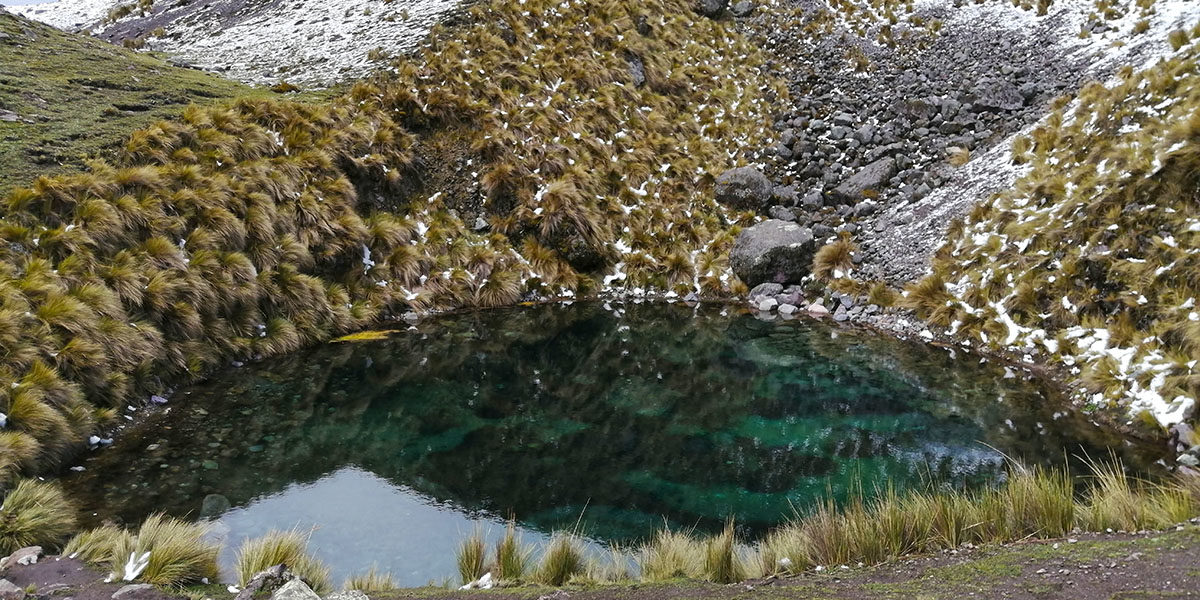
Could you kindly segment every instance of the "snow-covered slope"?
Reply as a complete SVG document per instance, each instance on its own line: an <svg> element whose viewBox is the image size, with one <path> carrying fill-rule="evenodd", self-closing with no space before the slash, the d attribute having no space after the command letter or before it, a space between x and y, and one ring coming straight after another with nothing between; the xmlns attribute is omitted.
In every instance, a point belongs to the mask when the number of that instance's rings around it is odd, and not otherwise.
<svg viewBox="0 0 1200 600"><path fill-rule="evenodd" d="M279 0L214 0L209 2L159 1L145 17L136 13L111 24L100 22L116 3L112 0L59 0L51 4L12 8L15 12L66 29L90 28L95 34L110 41L145 40L145 48L168 52L179 62L222 73L237 80L261 85L285 81L304 86L324 86L360 77L381 66L385 57L411 50L424 39L430 28L463 4L462 0L330 0L318 2L287 2Z"/></svg>
<svg viewBox="0 0 1200 600"><path fill-rule="evenodd" d="M59 1L41 4L12 6L0 2L9 11L50 25L68 31L79 31L100 22L114 5L114 0L59 0Z"/></svg>

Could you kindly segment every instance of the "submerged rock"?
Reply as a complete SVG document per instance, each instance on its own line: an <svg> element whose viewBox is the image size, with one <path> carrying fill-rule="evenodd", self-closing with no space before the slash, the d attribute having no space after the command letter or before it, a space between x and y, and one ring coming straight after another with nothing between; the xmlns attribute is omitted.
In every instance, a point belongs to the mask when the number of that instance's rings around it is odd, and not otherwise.
<svg viewBox="0 0 1200 600"><path fill-rule="evenodd" d="M738 237L730 254L730 265L735 274L748 286L756 286L763 283L776 283L780 284L797 283L810 272L816 245L811 231L795 223L778 220L767 220L743 231Z"/></svg>
<svg viewBox="0 0 1200 600"><path fill-rule="evenodd" d="M715 197L718 202L724 205L739 209L754 210L761 210L767 207L773 200L774 187L770 180L760 171L752 167L741 167L726 171L716 178Z"/></svg>

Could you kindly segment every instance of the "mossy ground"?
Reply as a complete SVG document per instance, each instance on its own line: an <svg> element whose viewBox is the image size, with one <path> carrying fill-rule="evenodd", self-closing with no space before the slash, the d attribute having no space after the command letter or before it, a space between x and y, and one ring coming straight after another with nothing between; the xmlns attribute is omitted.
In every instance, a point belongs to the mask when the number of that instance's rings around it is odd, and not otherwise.
<svg viewBox="0 0 1200 600"><path fill-rule="evenodd" d="M211 104L243 95L270 94L205 72L171 66L156 55L134 52L85 36L71 34L0 11L0 97L0 110L14 112L22 119L16 122L0 121L0 195L39 176L81 170L85 159L109 155L127 139L130 133L161 119L177 116L189 103Z"/></svg>

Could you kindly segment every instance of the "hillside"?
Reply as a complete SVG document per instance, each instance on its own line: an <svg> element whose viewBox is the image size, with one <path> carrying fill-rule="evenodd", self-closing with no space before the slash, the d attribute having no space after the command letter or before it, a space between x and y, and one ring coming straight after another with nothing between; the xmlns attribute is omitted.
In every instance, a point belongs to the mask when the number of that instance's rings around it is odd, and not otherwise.
<svg viewBox="0 0 1200 600"><path fill-rule="evenodd" d="M111 155L134 131L160 120L177 117L190 103L211 104L236 97L256 93L249 87L199 71L171 66L157 56L129 51L92 38L67 34L45 25L17 17L0 9L0 195L39 176L81 170L86 159Z"/></svg>

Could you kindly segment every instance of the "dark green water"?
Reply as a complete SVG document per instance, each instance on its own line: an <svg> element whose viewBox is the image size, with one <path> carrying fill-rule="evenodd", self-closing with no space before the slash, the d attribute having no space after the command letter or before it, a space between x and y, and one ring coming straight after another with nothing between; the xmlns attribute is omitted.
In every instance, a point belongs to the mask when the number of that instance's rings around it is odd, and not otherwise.
<svg viewBox="0 0 1200 600"><path fill-rule="evenodd" d="M231 546L273 528L315 528L312 544L341 577L375 563L412 585L452 575L454 546L479 523L492 535L511 514L531 541L578 522L595 541L639 539L663 524L712 530L733 515L748 536L760 533L830 493L841 499L854 490L928 485L981 486L1003 480L1005 454L1032 462L1060 464L1068 454L1102 455L1120 442L1043 395L1037 385L972 356L805 320L769 323L722 307L581 304L500 310L435 319L379 342L333 344L274 361L236 368L171 397L170 410L141 421L66 480L69 489L99 519L133 523L156 511L212 520Z"/></svg>

